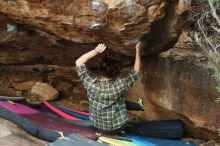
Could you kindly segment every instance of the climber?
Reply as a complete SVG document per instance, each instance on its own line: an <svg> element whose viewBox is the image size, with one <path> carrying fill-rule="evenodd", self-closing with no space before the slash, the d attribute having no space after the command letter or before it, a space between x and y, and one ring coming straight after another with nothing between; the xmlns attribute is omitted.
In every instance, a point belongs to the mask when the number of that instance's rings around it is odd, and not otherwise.
<svg viewBox="0 0 220 146"><path fill-rule="evenodd" d="M138 103L125 102L125 98L123 96L124 92L130 87L132 86L137 79L140 72L141 66L141 59L140 54L141 44L140 42L135 45L136 51L136 56L134 66L132 70L123 76L118 76L120 72L120 62L106 55L103 59L100 64L100 68L103 74L101 78L99 79L91 77L85 65L86 62L99 54L103 53L106 49L106 44L100 44L94 49L83 55L76 60L76 70L80 79L82 80L84 86L87 90L87 92L90 104L90 120L95 128L102 132L109 133L118 133L124 129L128 121L128 115L127 110L130 107L136 110L144 110L143 102L140 98Z"/></svg>

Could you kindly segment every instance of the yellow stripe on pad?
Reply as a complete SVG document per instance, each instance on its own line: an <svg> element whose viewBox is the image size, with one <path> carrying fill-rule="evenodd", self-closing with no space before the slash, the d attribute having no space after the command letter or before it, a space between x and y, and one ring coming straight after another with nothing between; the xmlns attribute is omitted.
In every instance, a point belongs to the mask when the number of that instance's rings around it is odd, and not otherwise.
<svg viewBox="0 0 220 146"><path fill-rule="evenodd" d="M131 142L123 140L113 139L115 138L109 138L104 136L100 136L102 137L99 137L98 142L105 143L109 144L109 146L139 146Z"/></svg>

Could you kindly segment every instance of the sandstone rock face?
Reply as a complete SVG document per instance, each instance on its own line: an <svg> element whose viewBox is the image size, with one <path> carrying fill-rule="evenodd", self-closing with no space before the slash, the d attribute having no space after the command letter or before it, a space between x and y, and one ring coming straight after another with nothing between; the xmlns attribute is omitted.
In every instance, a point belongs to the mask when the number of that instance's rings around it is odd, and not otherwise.
<svg viewBox="0 0 220 146"><path fill-rule="evenodd" d="M122 63L125 69L132 67L134 59L131 55L134 53L132 47L140 37L146 44L142 54L154 54L170 48L176 42L185 20L185 16L191 0L151 0L118 0L114 1L110 0L68 0L64 1L58 0L54 1L50 0L39 1L29 0L20 0L14 1L5 0L0 2L0 94L11 96L27 96L33 85L37 82L44 82L53 87L60 93L59 97L62 99L59 104L83 110L88 110L88 102L86 93L74 70L74 63L77 58L84 53L94 48L97 42L105 42L111 48ZM186 125L190 134L197 137L220 140L216 133L219 127L219 104L213 102L218 95L215 89L215 83L212 77L212 72L206 59L201 53L198 48L185 48L183 49L176 49L160 54L160 58L156 56L143 58L143 68L144 76L136 84L136 89L132 88L127 95L128 99L136 101L138 96L143 96L146 106L146 112L132 112L130 117L140 118L144 120L154 120L176 118L181 118ZM97 68L102 56L88 62L89 69L97 73Z"/></svg>
<svg viewBox="0 0 220 146"><path fill-rule="evenodd" d="M174 45L185 21L185 15L191 0L177 0L179 1L168 0L164 1L160 0L155 1L151 0L114 0L116 1L108 0L68 0L64 1L60 0L55 1L51 0L38 1L30 0L17 0L15 1L7 0L5 1L1 1L0 6L0 12L17 23L31 27L40 31L42 35L46 35L45 32L52 38L56 40L59 39L63 39L80 43L90 43L105 42L109 47L130 55L134 53L134 45L141 37L146 44L143 54L152 54L157 53L163 50L169 49L170 46Z"/></svg>
<svg viewBox="0 0 220 146"><path fill-rule="evenodd" d="M182 49L172 50L165 53L160 54L160 57L149 57L143 58L143 67L144 75L141 81L137 82L135 86L126 97L130 100L136 101L138 96L144 97L146 108L146 112L132 112L130 118L134 117L138 117L144 120L154 120L176 118L181 118L188 127L188 131L191 135L202 138L213 139L220 140L216 132L219 127L219 104L213 102L218 95L215 89L215 83L212 77L212 72L206 59L198 50L187 48ZM80 55L94 47L94 44L80 44L64 41L52 42L44 36L40 36L37 32L28 30L17 30L17 32L7 32L5 28L0 31L1 36L0 43L0 95L10 95L26 96L31 89L33 83L40 82L45 82L59 91L61 100L57 103L59 104L77 109L88 110L87 97L86 93L74 70L74 61ZM96 68L99 61L99 57L91 61L88 65L91 71L98 72ZM131 67L133 58L119 55L125 66Z"/></svg>
<svg viewBox="0 0 220 146"><path fill-rule="evenodd" d="M31 92L31 94L38 96L44 101L52 100L57 99L59 94L57 90L46 83L39 82L35 82L37 83L32 87Z"/></svg>
<svg viewBox="0 0 220 146"><path fill-rule="evenodd" d="M190 135L206 139L214 139L220 142L220 138L218 135L218 130L220 126L219 120L220 116L219 104L214 101L219 95L215 88L216 83L212 76L213 72L207 60L202 53L194 50L173 49L160 54L160 57L147 58L143 60L145 62L143 69L143 74L142 79L137 82L135 92L135 86L128 94L128 99L132 99L135 100L137 96L143 96L145 101L146 112L138 113L132 112L132 116L137 115L143 120L174 119L179 118L183 120L187 128L187 130Z"/></svg>

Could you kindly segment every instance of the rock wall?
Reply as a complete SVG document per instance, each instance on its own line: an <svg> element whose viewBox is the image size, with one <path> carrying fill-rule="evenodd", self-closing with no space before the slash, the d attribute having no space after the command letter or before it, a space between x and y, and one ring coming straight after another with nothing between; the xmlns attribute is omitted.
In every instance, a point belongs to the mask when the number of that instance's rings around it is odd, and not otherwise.
<svg viewBox="0 0 220 146"><path fill-rule="evenodd" d="M190 36L194 33L192 31L184 30L175 46L169 50L161 53L157 56L146 57L142 60L143 64L143 73L142 78L139 79L135 87L127 94L128 98L134 101L137 100L137 96L141 96L144 97L147 111L141 113L131 112L132 117L138 117L142 120L146 119L150 120L165 119L174 119L179 118L183 120L186 126L187 133L193 137L199 137L205 139L214 139L220 142L220 138L218 134L218 129L220 128L220 124L218 121L220 117L219 104L215 102L216 99L220 94L216 89L217 84L213 77L214 71L211 64L205 56L199 47L195 44Z"/></svg>
<svg viewBox="0 0 220 146"><path fill-rule="evenodd" d="M213 71L206 59L201 52L191 50L173 49L160 54L160 57L153 57L144 59L143 76L136 85L128 94L128 98L135 101L137 96L141 96L145 98L146 111L137 113L135 112L130 113L134 116L142 117L138 120L143 120L174 119L179 118L183 120L186 125L187 131L191 136L207 139L214 139L219 141L218 130L220 128L220 124L218 121L220 117L219 104L214 101L219 95L215 87L216 83L212 76L213 75Z"/></svg>
<svg viewBox="0 0 220 146"><path fill-rule="evenodd" d="M63 39L80 43L86 43L103 42L107 43L109 47L125 53L128 55L132 55L134 51L133 47L139 39L143 38L147 45L142 54L151 54L160 52L162 50L166 50L175 43L186 20L186 12L189 7L191 0L177 0L179 1L169 0L164 1L162 0L115 0L116 1L108 0L68 0L64 1L60 0L46 0L42 1L28 0L18 0L14 1L8 0L0 1L0 13L20 24L45 32L50 35L50 37L56 40L59 39Z"/></svg>
<svg viewBox="0 0 220 146"><path fill-rule="evenodd" d="M146 45L141 54L148 55L156 54L173 46L176 42L185 19L186 10L190 1L184 0L175 1L171 0L164 1L118 0L113 3L108 0L98 1L100 0L62 1L49 1L20 0L14 1L5 0L0 2L0 95L7 95L27 96L30 102L34 103L36 99L28 96L29 91L34 84L39 81L48 83L59 91L60 95L60 99L59 104L83 110L88 110L88 101L84 90L78 78L74 69L74 62L79 56L95 47L96 43L101 42L105 42L109 46L108 50L114 50L115 54L122 61L125 70L133 66L133 49L131 49L140 37ZM220 126L218 121L219 117L219 104L213 102L218 95L215 89L215 83L212 77L212 71L207 60L199 50L194 48L187 48L181 49L177 48L161 53L160 56L147 56L143 57L143 76L136 84L136 88L132 88L126 97L130 100L136 101L138 96L143 96L146 106L146 112L130 112L131 120L151 120L177 118L181 118L186 124L189 134L196 137L219 140L216 132ZM89 62L88 66L95 74L99 72L97 68L102 56L101 56Z"/></svg>
<svg viewBox="0 0 220 146"><path fill-rule="evenodd" d="M49 37L44 35L42 37L42 33L37 30L25 27L21 25L11 25L11 20L6 18L5 16L0 15L1 26L0 29L0 94L5 95L12 96L12 95L21 96L22 95L27 96L30 91L32 86L37 82L47 82L58 90L60 94L60 98L65 97L76 97L77 101L82 100L86 100L86 95L83 91L75 71L74 72L75 62L76 58L92 49L96 46L96 43L87 43L85 44L72 42L67 40L54 40ZM132 58L122 54L117 54L117 56L123 60L123 66L129 66L133 62ZM94 59L88 64L89 68L96 70L102 57L100 56ZM72 106L79 108L83 108L77 103ZM35 102L36 99L32 99L32 97L30 97L31 102ZM86 103L85 109L89 109L88 108Z"/></svg>

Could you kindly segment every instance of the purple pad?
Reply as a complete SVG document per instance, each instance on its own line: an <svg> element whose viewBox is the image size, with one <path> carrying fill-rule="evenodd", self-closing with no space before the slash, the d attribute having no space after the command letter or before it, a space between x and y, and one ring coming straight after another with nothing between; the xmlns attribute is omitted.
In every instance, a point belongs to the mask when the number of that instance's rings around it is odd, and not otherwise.
<svg viewBox="0 0 220 146"><path fill-rule="evenodd" d="M48 131L61 132L66 136L72 133L91 139L98 139L98 135L97 137L96 132L94 129L87 128L77 125L72 124L61 120L60 119L44 113L40 112L29 107L18 103L12 103L5 101L0 101L0 106L1 106L8 110L21 116L27 121L38 127L38 128L43 129Z"/></svg>
<svg viewBox="0 0 220 146"><path fill-rule="evenodd" d="M46 114L42 113L36 113L38 114L23 115L23 117L33 124L38 126L40 128L54 131L63 132L65 136L72 134L72 133L83 136L84 137L91 139L96 139L99 137L96 135L96 131L93 129L88 128L77 125L72 124L64 121L59 120L58 118L52 117Z"/></svg>
<svg viewBox="0 0 220 146"><path fill-rule="evenodd" d="M0 101L0 105L10 111L17 114L32 114L39 113L38 111L23 105L18 103L10 103L6 101Z"/></svg>

